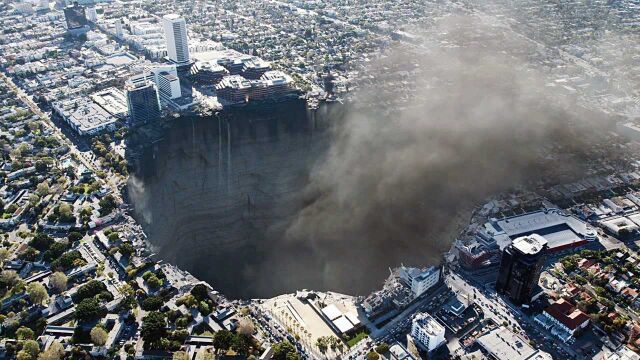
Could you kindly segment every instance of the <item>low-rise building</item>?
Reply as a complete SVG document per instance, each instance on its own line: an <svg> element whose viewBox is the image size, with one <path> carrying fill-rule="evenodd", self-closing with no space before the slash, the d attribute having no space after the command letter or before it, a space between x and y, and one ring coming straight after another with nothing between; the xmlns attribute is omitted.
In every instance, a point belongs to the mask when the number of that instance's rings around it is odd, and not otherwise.
<svg viewBox="0 0 640 360"><path fill-rule="evenodd" d="M439 281L441 272L439 267L432 266L424 269L410 268L402 266L400 269L400 278L411 290L414 297L417 297L421 295L426 291L437 284Z"/></svg>
<svg viewBox="0 0 640 360"><path fill-rule="evenodd" d="M105 131L111 131L115 130L116 124L119 119L111 114L87 97L79 97L79 98L53 102L52 107L55 112L75 131L80 135L85 136L90 136L98 134Z"/></svg>
<svg viewBox="0 0 640 360"><path fill-rule="evenodd" d="M526 341L515 334L505 327L498 327L479 337L476 342L492 359L501 360L553 360L552 355L534 348Z"/></svg>
<svg viewBox="0 0 640 360"><path fill-rule="evenodd" d="M397 342L396 341L389 349L389 356L390 360L416 360L416 359L401 343Z"/></svg>
<svg viewBox="0 0 640 360"><path fill-rule="evenodd" d="M564 341L567 341L586 328L589 324L590 319L587 315L565 299L560 299L545 309L540 315L536 316L535 321L552 332L551 333Z"/></svg>

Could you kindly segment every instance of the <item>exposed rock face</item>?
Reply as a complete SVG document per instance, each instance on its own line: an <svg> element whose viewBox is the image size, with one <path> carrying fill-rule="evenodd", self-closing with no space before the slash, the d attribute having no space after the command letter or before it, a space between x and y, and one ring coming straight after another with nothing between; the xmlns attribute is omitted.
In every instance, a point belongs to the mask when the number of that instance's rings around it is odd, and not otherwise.
<svg viewBox="0 0 640 360"><path fill-rule="evenodd" d="M192 273L232 297L259 297L272 295L303 287L325 288L330 285L323 282L321 268L323 260L316 257L313 250L300 243L290 244L285 239L284 233L288 224L305 203L301 193L307 183L311 167L327 148L328 131L320 131L312 116L296 104L289 104L272 111L273 116L265 117L261 114L242 110L209 119L177 120L167 132L162 140L144 150L137 171L130 179L129 194L137 214L159 256Z"/></svg>

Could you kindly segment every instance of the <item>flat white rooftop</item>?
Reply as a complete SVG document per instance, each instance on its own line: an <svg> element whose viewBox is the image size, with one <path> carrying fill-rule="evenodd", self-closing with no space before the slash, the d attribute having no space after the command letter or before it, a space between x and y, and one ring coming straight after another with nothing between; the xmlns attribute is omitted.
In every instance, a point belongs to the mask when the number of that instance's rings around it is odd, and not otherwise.
<svg viewBox="0 0 640 360"><path fill-rule="evenodd" d="M342 312L339 310L335 304L331 304L322 309L323 314L331 321L332 321L341 316L342 316Z"/></svg>
<svg viewBox="0 0 640 360"><path fill-rule="evenodd" d="M538 350L529 345L525 340L519 337L508 329L504 327L499 327L480 337L475 341L494 357L499 360L549 360L553 359L550 354Z"/></svg>
<svg viewBox="0 0 640 360"><path fill-rule="evenodd" d="M531 234L531 235L520 237L513 240L512 246L524 254L534 255L540 252L548 243L546 239L539 235L535 234Z"/></svg>

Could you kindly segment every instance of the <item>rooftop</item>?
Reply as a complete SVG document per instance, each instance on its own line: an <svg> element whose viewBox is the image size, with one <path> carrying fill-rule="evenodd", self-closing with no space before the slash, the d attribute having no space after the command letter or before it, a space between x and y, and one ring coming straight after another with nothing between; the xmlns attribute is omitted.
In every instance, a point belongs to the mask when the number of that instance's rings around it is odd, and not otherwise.
<svg viewBox="0 0 640 360"><path fill-rule="evenodd" d="M551 360L552 358L550 354L538 350L534 348L522 339L505 327L499 327L478 338L477 343L494 357L498 360Z"/></svg>
<svg viewBox="0 0 640 360"><path fill-rule="evenodd" d="M545 309L544 311L551 316L563 324L567 327L572 330L576 329L589 320L589 318L586 314L575 307L570 303L564 299L561 299L556 302Z"/></svg>
<svg viewBox="0 0 640 360"><path fill-rule="evenodd" d="M82 131L89 131L103 127L116 122L117 118L95 103L88 98L82 97L77 99L67 100L62 102L58 102L56 105L61 111L64 118Z"/></svg>
<svg viewBox="0 0 640 360"><path fill-rule="evenodd" d="M524 254L531 255L535 255L541 251L547 246L548 242L546 239L539 235L535 234L530 234L532 235L520 237L514 240L513 241L512 246L516 249Z"/></svg>
<svg viewBox="0 0 640 360"><path fill-rule="evenodd" d="M339 310L335 304L330 304L322 309L323 314L330 320L332 321L342 316L342 312Z"/></svg>
<svg viewBox="0 0 640 360"><path fill-rule="evenodd" d="M402 344L398 343L396 343L391 346L389 350L393 357L394 358L398 360L411 360L415 359Z"/></svg>
<svg viewBox="0 0 640 360"><path fill-rule="evenodd" d="M431 315L427 313L420 313L415 316L413 322L418 324L421 328L429 334L434 336L445 331L444 327L435 319Z"/></svg>
<svg viewBox="0 0 640 360"><path fill-rule="evenodd" d="M547 240L550 249L554 249L573 244L580 243L589 238L594 236L590 227L584 222L557 209L550 209L548 210L542 210L497 220L493 219L485 224L485 229L488 234L498 241L498 245L502 248L508 245L512 240L516 238L533 234L538 234Z"/></svg>
<svg viewBox="0 0 640 360"><path fill-rule="evenodd" d="M177 14L167 14L163 16L163 19L171 20L172 21L176 20L181 19L181 16Z"/></svg>

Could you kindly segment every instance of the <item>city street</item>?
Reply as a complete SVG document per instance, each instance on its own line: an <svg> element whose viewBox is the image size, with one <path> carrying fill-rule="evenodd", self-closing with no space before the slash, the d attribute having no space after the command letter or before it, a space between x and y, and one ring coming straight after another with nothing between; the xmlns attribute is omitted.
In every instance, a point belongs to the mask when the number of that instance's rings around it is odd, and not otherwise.
<svg viewBox="0 0 640 360"><path fill-rule="evenodd" d="M573 350L570 346L558 340L539 326L533 319L525 314L519 309L511 304L506 302L498 295L493 294L488 298L483 291L479 290L458 275L451 273L447 278L447 282L454 291L480 306L486 318L491 318L496 324L506 324L508 328L526 339L533 340L536 346L541 346L544 351L551 353L554 357L559 356L566 357L570 354L574 358L580 358L580 355Z"/></svg>

